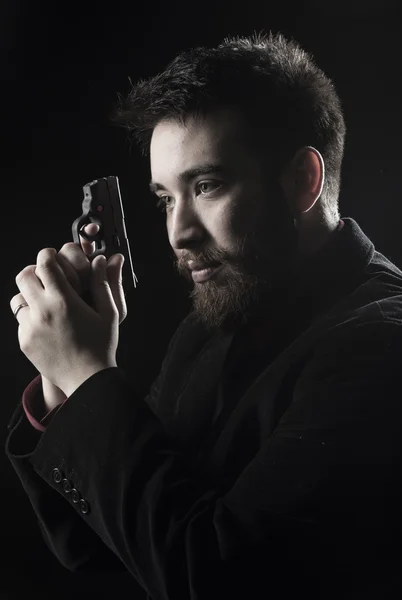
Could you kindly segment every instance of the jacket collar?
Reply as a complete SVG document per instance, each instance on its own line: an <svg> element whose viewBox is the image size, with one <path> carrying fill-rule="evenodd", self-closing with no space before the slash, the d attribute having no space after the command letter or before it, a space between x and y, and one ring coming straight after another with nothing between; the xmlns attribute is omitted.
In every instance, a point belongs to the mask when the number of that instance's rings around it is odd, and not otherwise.
<svg viewBox="0 0 402 600"><path fill-rule="evenodd" d="M286 344L288 336L293 337L314 319L344 296L353 291L367 276L365 272L374 255L375 249L373 244L354 219L346 217L340 220L340 224L327 241L317 252L306 258L289 274L283 287L274 291L272 298L266 308L266 316L255 319L246 327L258 353L259 347L265 342L267 335L277 333L278 337L283 339L281 343Z"/></svg>

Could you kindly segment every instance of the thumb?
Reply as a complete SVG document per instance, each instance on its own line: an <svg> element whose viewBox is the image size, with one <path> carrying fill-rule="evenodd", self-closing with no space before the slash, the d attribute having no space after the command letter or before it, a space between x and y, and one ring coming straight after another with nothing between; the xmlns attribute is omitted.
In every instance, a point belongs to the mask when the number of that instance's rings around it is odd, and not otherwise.
<svg viewBox="0 0 402 600"><path fill-rule="evenodd" d="M113 298L119 314L119 324L121 324L127 316L127 308L125 296L122 279L122 271L124 260L124 255L120 254L115 254L109 259L107 267L107 275Z"/></svg>
<svg viewBox="0 0 402 600"><path fill-rule="evenodd" d="M107 261L105 255L99 255L91 262L91 289L93 305L96 311L103 317L110 319L115 316L118 316L118 312L113 297L108 279L107 270Z"/></svg>

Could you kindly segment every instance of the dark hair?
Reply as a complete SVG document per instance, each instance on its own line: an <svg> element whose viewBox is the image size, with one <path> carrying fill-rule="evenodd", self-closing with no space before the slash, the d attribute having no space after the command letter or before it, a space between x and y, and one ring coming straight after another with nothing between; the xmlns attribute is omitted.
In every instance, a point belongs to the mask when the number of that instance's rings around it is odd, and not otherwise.
<svg viewBox="0 0 402 600"><path fill-rule="evenodd" d="M214 108L225 107L238 109L245 119L257 151L269 160L274 172L278 173L302 146L312 146L320 152L324 160L326 176L321 201L323 212L332 219L339 219L338 202L346 128L339 98L332 82L316 65L313 58L293 40L288 40L280 33L256 34L251 37L226 38L217 48L198 47L182 53L172 60L162 73L134 84L125 99L119 94L111 116L112 121L128 130L130 139L134 137L141 147L144 155L148 154L153 129L162 119L175 119L184 124L189 117L206 114Z"/></svg>

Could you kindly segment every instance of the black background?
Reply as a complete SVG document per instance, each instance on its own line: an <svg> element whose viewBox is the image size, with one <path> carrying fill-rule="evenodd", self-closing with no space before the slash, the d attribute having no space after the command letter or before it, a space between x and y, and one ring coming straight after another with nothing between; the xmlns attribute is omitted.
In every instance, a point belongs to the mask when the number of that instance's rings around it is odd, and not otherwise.
<svg viewBox="0 0 402 600"><path fill-rule="evenodd" d="M119 176L132 255L139 282L137 290L127 289L128 317L120 329L119 366L134 374L144 394L157 374L170 337L190 307L185 286L174 274L164 221L147 189L150 165L134 146L130 154L124 131L110 124L107 117L118 92L127 93L131 80L151 76L161 69L176 53L192 46L217 44L227 35L248 35L256 31L279 31L298 40L333 80L342 99L347 127L347 135L340 203L341 215L354 217L378 249L402 268L401 210L401 38L397 2L347 2L331 6L323 2L287 3L252 2L200 3L114 2L104 10L99 3L35 3L9 0L0 4L1 145L2 269L2 386L1 417L4 446L9 418L36 370L19 349L16 324L9 307L10 298L18 292L14 278L25 265L35 264L38 251L45 247L59 248L71 238L71 222L81 214L82 185L106 174ZM123 586L132 580L123 576L75 575L62 568L43 545L31 507L4 453L0 459L2 551L0 581L1 598L68 598L99 594L103 598L117 586L124 595Z"/></svg>

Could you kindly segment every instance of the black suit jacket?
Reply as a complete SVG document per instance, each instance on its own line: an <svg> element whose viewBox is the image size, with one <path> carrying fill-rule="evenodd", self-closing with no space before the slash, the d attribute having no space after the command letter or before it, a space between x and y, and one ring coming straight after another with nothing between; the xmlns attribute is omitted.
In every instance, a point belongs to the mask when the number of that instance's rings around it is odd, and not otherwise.
<svg viewBox="0 0 402 600"><path fill-rule="evenodd" d="M20 404L10 421L6 452L30 500L49 548L67 569L125 569L153 599L276 598L308 593L310 598L396 598L401 589L402 363L402 272L377 251L355 221L345 217L344 227L317 253L270 307L272 326L268 344L258 356L248 353L241 334L208 334L192 313L184 319L171 341L159 375L145 400L137 394L134 381L118 368L105 370L87 379L65 403L42 435L31 427Z"/></svg>

